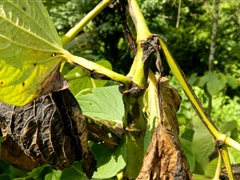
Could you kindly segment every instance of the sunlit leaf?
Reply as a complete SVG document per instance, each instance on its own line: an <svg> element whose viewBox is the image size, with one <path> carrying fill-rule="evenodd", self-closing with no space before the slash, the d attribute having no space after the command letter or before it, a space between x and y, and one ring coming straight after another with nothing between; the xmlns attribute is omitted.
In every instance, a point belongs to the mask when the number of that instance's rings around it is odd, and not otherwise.
<svg viewBox="0 0 240 180"><path fill-rule="evenodd" d="M116 150L112 151L106 148L99 144L95 144L92 146L92 150L93 150L96 156L96 158L98 162L98 171L94 173L93 178L100 179L105 179L110 178L117 175L125 166L126 165L125 158L126 154L125 153L125 142L123 139L123 143L119 144L119 145Z"/></svg>
<svg viewBox="0 0 240 180"><path fill-rule="evenodd" d="M91 94L82 95L80 92L76 97L77 100L81 106L82 109L84 114L93 118L116 121L116 122L121 123L122 123L122 118L124 111L124 109L122 101L122 96L118 89L118 86L108 86L110 87L105 87L97 88L93 89Z"/></svg>
<svg viewBox="0 0 240 180"><path fill-rule="evenodd" d="M55 86L53 82L58 82L56 74L58 74L58 67L62 59L62 53L63 51L60 40L50 18L41 1L35 0L27 1L7 0L5 1L0 1L0 27L1 25L0 35L0 101L10 104L22 106L31 101L41 93L56 90L62 87L62 84Z"/></svg>

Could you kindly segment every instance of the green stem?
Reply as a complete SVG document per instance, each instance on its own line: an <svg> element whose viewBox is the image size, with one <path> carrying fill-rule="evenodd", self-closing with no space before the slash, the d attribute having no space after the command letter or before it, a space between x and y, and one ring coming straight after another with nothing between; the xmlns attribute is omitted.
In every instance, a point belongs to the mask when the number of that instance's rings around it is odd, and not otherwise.
<svg viewBox="0 0 240 180"><path fill-rule="evenodd" d="M225 140L225 144L226 144L234 148L239 151L240 151L240 144L231 138L227 136Z"/></svg>
<svg viewBox="0 0 240 180"><path fill-rule="evenodd" d="M142 167L144 155L144 138L146 130L147 122L143 112L144 106L143 95L147 87L147 81L149 69L149 63L150 59L149 57L153 51L147 51L150 50L148 41L151 34L146 24L145 20L139 7L136 0L128 0L129 7L129 11L135 25L136 30L137 34L137 52L135 56L134 61L128 74L127 77L132 80L131 86L123 92L123 100L125 107L125 114L123 120L123 124L126 131L126 143L127 161L126 166L124 172L124 177L130 179L135 179L138 175Z"/></svg>
<svg viewBox="0 0 240 180"><path fill-rule="evenodd" d="M124 177L126 177L129 179L135 179L138 175L143 163L144 151L144 137L146 129L146 126L147 122L144 116L142 109L144 108L143 105L143 95L138 98L131 97L123 95L123 99L125 106L125 115L123 119L123 124L125 128L126 134L126 150L127 160L125 169L124 173Z"/></svg>
<svg viewBox="0 0 240 180"><path fill-rule="evenodd" d="M67 45L83 28L87 23L88 23L97 15L106 7L110 4L111 4L112 0L104 0L101 2L91 11L74 27L67 32L62 38L61 40L62 44L63 47Z"/></svg>
<svg viewBox="0 0 240 180"><path fill-rule="evenodd" d="M145 21L144 17L138 4L136 0L128 0L129 8L129 12L134 23L137 34L137 41L142 40L146 40L151 34Z"/></svg>
<svg viewBox="0 0 240 180"><path fill-rule="evenodd" d="M67 51L64 51L64 57L69 63L77 65L84 69L95 79L110 79L124 84L126 88L127 87L128 87L131 82L131 80L125 76L117 73L102 66L86 59L76 56L73 55Z"/></svg>
<svg viewBox="0 0 240 180"><path fill-rule="evenodd" d="M235 179L232 171L232 168L228 152L227 147L225 144L220 148L220 151L226 168L228 175L229 179L233 180Z"/></svg>
<svg viewBox="0 0 240 180"><path fill-rule="evenodd" d="M218 162L216 170L215 175L213 179L214 180L219 180L220 174L221 174L222 162L222 158L219 148L218 150Z"/></svg>

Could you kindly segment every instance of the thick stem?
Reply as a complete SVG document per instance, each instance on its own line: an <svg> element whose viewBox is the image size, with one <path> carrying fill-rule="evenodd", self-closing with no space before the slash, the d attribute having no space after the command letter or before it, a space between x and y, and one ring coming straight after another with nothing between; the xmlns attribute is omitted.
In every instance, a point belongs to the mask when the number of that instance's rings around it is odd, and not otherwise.
<svg viewBox="0 0 240 180"><path fill-rule="evenodd" d="M149 30L147 25L146 24L145 20L141 11L136 0L128 0L129 8L129 12L134 23L137 34L137 41L142 40L146 40L151 34Z"/></svg>
<svg viewBox="0 0 240 180"><path fill-rule="evenodd" d="M147 123L142 110L143 108L143 95L138 98L131 97L127 96L123 96L123 100L125 105L126 110L125 113L125 117L123 121L126 133L126 148L127 158L126 167L123 175L129 179L134 179L138 176L140 169L141 171L143 161L144 153L144 137Z"/></svg>

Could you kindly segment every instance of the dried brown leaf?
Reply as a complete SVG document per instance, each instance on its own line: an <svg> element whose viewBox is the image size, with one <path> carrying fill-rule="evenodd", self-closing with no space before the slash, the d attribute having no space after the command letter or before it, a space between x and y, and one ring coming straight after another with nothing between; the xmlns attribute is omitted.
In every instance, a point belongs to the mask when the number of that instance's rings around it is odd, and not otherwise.
<svg viewBox="0 0 240 180"><path fill-rule="evenodd" d="M88 133L86 121L76 100L69 90L67 89L59 92L53 92L47 95L42 95L32 102L22 107L11 106L0 102L0 123L2 127L13 140L17 143L20 148L26 155L34 160L40 159L44 162L46 162L56 169L63 169L69 167L74 161L83 159L85 167L82 168L86 170L87 177L91 177L96 168L96 161L93 154L89 149L88 144ZM25 161L15 160L15 166L17 166L23 170L26 170L25 166L26 166ZM36 165L31 165L27 170L32 170L30 167L34 168ZM3 145L3 152L8 148Z"/></svg>
<svg viewBox="0 0 240 180"><path fill-rule="evenodd" d="M19 169L23 170L24 172L28 172L35 168L36 168L48 163L43 160L44 159L39 158L35 158L34 160L29 156L27 156L24 152L18 145L11 137L7 135L5 141L1 143L1 158L5 160L8 163Z"/></svg>
<svg viewBox="0 0 240 180"><path fill-rule="evenodd" d="M187 160L181 148L181 144L178 135L179 132L177 119L176 117L176 113L180 105L181 99L178 93L175 89L168 85L167 79L162 79L159 85L159 98L162 116L161 117L161 121L156 128L144 159L143 165L141 170L136 180L156 180L175 179L182 180L191 179L191 176Z"/></svg>

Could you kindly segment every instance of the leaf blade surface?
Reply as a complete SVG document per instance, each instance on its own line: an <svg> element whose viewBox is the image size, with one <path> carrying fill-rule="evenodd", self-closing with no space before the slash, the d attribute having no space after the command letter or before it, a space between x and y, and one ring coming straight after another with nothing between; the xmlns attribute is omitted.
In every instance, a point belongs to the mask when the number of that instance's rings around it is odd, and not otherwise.
<svg viewBox="0 0 240 180"><path fill-rule="evenodd" d="M52 72L58 73L58 67L63 57L64 52L61 46L61 43L57 33L51 20L41 1L36 0L32 1L22 1L10 0L8 1L0 1L0 27L1 25L0 35L0 100L8 104L22 106L28 103L42 93L46 92L42 84ZM50 79L56 76L53 75ZM49 89L50 91L55 89Z"/></svg>

